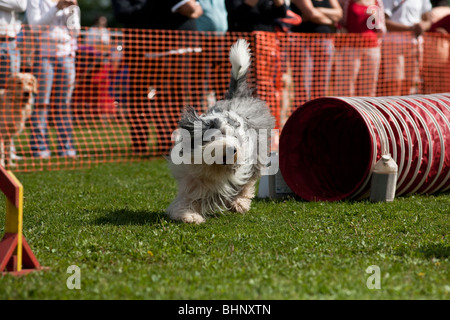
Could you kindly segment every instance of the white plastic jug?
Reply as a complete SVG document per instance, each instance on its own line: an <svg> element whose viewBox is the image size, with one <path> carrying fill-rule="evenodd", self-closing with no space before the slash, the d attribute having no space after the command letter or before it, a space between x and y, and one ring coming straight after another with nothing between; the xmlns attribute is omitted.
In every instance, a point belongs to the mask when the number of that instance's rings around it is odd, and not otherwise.
<svg viewBox="0 0 450 320"><path fill-rule="evenodd" d="M258 195L259 198L269 198L273 199L277 198L281 198L289 196L294 196L294 194L290 188L287 185L283 178L280 170L278 170L279 158L279 154L276 152L272 152L271 155L270 167L273 169L267 171L268 175L263 175L260 180Z"/></svg>
<svg viewBox="0 0 450 320"><path fill-rule="evenodd" d="M392 202L395 197L398 171L398 167L396 163L389 154L383 156L375 165L372 175L370 198L371 202Z"/></svg>

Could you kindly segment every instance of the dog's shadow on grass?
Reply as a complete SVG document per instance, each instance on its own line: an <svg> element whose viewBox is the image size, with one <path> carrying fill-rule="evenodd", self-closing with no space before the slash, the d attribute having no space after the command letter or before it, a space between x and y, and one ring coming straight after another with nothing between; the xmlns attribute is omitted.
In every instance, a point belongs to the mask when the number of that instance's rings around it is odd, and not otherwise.
<svg viewBox="0 0 450 320"><path fill-rule="evenodd" d="M446 259L450 257L450 246L442 243L437 243L439 244L433 243L435 244L429 244L419 248L415 249L414 252L415 255L421 256L427 259L434 259L432 258L441 259Z"/></svg>
<svg viewBox="0 0 450 320"><path fill-rule="evenodd" d="M269 198L271 197L261 198L256 196L253 200L253 202L258 203L268 203L266 204L273 203L282 203L288 201L294 201L298 202L307 203L308 202L298 196L292 195L287 195L289 196L284 196Z"/></svg>
<svg viewBox="0 0 450 320"><path fill-rule="evenodd" d="M168 221L167 217L163 211L154 212L150 211L141 210L123 209L116 209L110 210L104 209L99 212L99 217L92 222L97 225L114 225L118 226L135 225L150 225L159 224L163 221Z"/></svg>

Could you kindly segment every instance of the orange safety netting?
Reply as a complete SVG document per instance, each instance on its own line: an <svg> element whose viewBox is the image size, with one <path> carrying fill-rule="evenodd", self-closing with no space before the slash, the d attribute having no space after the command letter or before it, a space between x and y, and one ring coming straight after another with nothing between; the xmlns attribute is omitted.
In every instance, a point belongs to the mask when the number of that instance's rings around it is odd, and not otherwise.
<svg viewBox="0 0 450 320"><path fill-rule="evenodd" d="M33 74L37 80L35 97L29 102L21 96L24 81L19 85L6 84L1 93L0 124L1 151L7 167L20 171L82 168L105 162L136 161L167 154L172 143L171 136L177 125L182 107L191 105L201 112L222 98L227 89L230 75L229 48L239 37L250 41L253 62L249 80L257 95L268 103L277 120L277 125L280 129L295 109L307 101L324 96L382 96L450 92L449 36L428 33L420 41L407 34L387 34L381 40L350 34L336 34L328 35L289 33L228 33L224 34L174 31L117 29L83 29L77 41L77 54L73 61L73 70L43 53L40 44L49 40L46 31L24 26L18 45L21 52L21 71ZM20 124L23 118L27 118L21 130Z"/></svg>

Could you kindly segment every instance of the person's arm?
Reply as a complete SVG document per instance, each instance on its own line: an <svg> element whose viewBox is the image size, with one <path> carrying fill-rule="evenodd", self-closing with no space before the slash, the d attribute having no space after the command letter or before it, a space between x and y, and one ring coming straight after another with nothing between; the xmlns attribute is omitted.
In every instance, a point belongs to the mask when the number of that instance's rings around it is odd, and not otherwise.
<svg viewBox="0 0 450 320"><path fill-rule="evenodd" d="M193 0L184 0L186 1L181 1L176 5L171 10L191 19L196 19L202 15L203 14L203 10L201 6L197 1Z"/></svg>
<svg viewBox="0 0 450 320"><path fill-rule="evenodd" d="M448 34L447 30L444 28L436 28L435 32L438 33L440 33L446 35Z"/></svg>
<svg viewBox="0 0 450 320"><path fill-rule="evenodd" d="M431 21L431 13L427 13L422 16L422 20L418 23L412 26L403 25L403 24L392 21L387 15L386 18L386 26L388 31L393 32L413 32L416 37L420 36L422 34L430 29L432 24Z"/></svg>
<svg viewBox="0 0 450 320"><path fill-rule="evenodd" d="M26 10L27 6L27 0L0 0L0 8L1 10L19 12L23 12Z"/></svg>
<svg viewBox="0 0 450 320"><path fill-rule="evenodd" d="M403 24L393 21L392 21L388 15L385 15L386 23L387 30L390 32L405 32L412 31L412 27L411 26L407 26Z"/></svg>
<svg viewBox="0 0 450 320"><path fill-rule="evenodd" d="M274 0L273 3L274 1L274 6L276 7L280 7L285 5L285 1L283 0Z"/></svg>
<svg viewBox="0 0 450 320"><path fill-rule="evenodd" d="M61 0L52 7L46 12L42 12L39 5L40 0L29 0L28 5L26 12L26 16L29 24L32 25L48 25L52 23L56 17L57 12L66 8L70 6L77 5L77 0Z"/></svg>
<svg viewBox="0 0 450 320"><path fill-rule="evenodd" d="M412 30L416 36L419 36L430 29L432 24L432 17L431 12L427 12L422 15L422 20L418 23L413 26Z"/></svg>
<svg viewBox="0 0 450 320"><path fill-rule="evenodd" d="M51 7L49 11L45 12L46 13L42 12L41 11L39 4L40 0L30 0L28 3L28 7L26 13L28 24L33 25L47 25L51 23L56 16L56 14L58 11L56 4L52 7Z"/></svg>
<svg viewBox="0 0 450 320"><path fill-rule="evenodd" d="M321 7L317 8L318 10L324 14L335 23L339 22L342 18L343 14L343 11L341 6L338 1L339 0L330 0L330 5L331 3L332 8L325 8Z"/></svg>
<svg viewBox="0 0 450 320"><path fill-rule="evenodd" d="M253 7L257 5L259 1L260 0L244 0L244 3L250 7Z"/></svg>
<svg viewBox="0 0 450 320"><path fill-rule="evenodd" d="M308 21L313 23L325 25L331 25L333 24L333 20L332 20L319 10L313 6L311 0L291 0L291 2L295 4L297 7L302 13L302 18L304 21Z"/></svg>
<svg viewBox="0 0 450 320"><path fill-rule="evenodd" d="M249 6L252 7L256 6L258 4L259 0L244 0L244 3ZM273 3L275 7L279 7L284 5L285 3L285 1L283 0L274 0Z"/></svg>
<svg viewBox="0 0 450 320"><path fill-rule="evenodd" d="M432 6L431 1L429 0L425 0L427 1L423 1L421 21L414 26L413 30L416 36L422 35L425 32L429 31L433 23Z"/></svg>
<svg viewBox="0 0 450 320"><path fill-rule="evenodd" d="M412 31L412 27L391 20L391 16L394 14L394 10L395 6L393 0L383 0L385 17L385 20L387 31L392 32L408 32Z"/></svg>

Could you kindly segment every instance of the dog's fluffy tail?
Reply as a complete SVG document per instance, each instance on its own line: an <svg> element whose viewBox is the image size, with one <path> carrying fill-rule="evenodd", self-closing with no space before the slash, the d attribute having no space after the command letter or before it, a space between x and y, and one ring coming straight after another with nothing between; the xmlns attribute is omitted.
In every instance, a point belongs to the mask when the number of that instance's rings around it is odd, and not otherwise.
<svg viewBox="0 0 450 320"><path fill-rule="evenodd" d="M231 47L230 54L230 61L232 66L231 73L231 78L230 82L229 89L226 95L226 99L230 99L234 97L238 97L247 96L251 94L247 86L247 75L251 62L251 56L248 42L244 39L240 39Z"/></svg>
<svg viewBox="0 0 450 320"><path fill-rule="evenodd" d="M250 53L249 46L248 42L244 39L240 39L231 47L230 54L230 61L232 65L232 77L236 80L238 80L245 76L246 76L249 67L251 63L250 58Z"/></svg>

